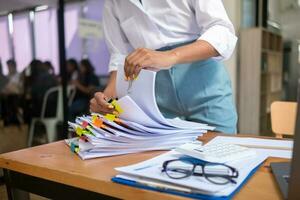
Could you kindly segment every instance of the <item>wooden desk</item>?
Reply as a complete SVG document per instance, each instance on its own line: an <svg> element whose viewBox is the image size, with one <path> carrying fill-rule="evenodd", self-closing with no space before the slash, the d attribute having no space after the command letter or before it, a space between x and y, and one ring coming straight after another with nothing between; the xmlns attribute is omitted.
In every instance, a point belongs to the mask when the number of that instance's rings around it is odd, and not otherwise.
<svg viewBox="0 0 300 200"><path fill-rule="evenodd" d="M141 153L110 157L83 161L66 146L63 141L57 142L26 149L0 155L0 168L4 168L6 182L9 193L11 188L17 188L53 199L85 199L100 199L102 198L109 199L110 197L124 199L157 199L161 200L166 199L185 199L181 197L162 193L139 189L111 182L112 177L118 173L113 168L139 162L151 158L163 152L161 151ZM258 171L246 184L238 194L233 199L249 199L272 200L281 199L281 195L270 170L269 163L276 161L285 161L287 159L269 158ZM214 133L208 133L200 139L204 141L208 141L217 135Z"/></svg>

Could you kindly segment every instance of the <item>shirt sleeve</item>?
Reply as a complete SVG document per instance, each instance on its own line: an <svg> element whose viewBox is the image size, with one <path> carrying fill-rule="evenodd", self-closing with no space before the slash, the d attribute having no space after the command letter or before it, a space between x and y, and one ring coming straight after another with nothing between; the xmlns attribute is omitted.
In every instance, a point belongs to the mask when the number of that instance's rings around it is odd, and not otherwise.
<svg viewBox="0 0 300 200"><path fill-rule="evenodd" d="M120 26L119 20L117 18L115 14L114 7L114 1L110 0L106 0L104 4L103 22L103 26L105 41L108 47L110 54L109 68L109 72L117 70L118 68L119 67L124 65L125 59L132 49L132 48L127 39Z"/></svg>
<svg viewBox="0 0 300 200"><path fill-rule="evenodd" d="M234 27L232 23L228 17L225 9L223 5L222 0L193 0L193 5L195 12L197 23L201 31L200 36L197 40L202 40L206 41L212 45L218 52L220 56L214 58L217 60L224 60L229 59L232 54L236 45L237 39L235 32Z"/></svg>

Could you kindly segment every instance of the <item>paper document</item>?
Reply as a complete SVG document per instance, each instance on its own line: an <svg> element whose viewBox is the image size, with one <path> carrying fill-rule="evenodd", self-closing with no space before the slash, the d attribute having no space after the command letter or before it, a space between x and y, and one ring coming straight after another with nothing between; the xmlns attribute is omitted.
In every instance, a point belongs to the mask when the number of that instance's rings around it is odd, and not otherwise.
<svg viewBox="0 0 300 200"><path fill-rule="evenodd" d="M196 123L183 120L177 118L173 119L166 119L161 113L157 105L155 95L155 86L156 72L148 70L141 70L141 71L137 79L132 82L131 89L129 93L127 89L130 83L124 79L125 76L123 67L118 70L117 77L117 95L120 99L119 102L124 105L123 101L129 102L128 97L130 97L136 104L132 104L126 106L125 112L120 115L120 117L126 119L130 116L131 121L142 120L137 117L133 113L138 110L143 110L145 114L155 121L162 125L177 128L200 129L204 127L212 131L215 128L207 126L207 124ZM122 100L125 96L126 100ZM147 118L144 119L148 122ZM144 125L146 124L140 123ZM140 112L137 113L141 114Z"/></svg>

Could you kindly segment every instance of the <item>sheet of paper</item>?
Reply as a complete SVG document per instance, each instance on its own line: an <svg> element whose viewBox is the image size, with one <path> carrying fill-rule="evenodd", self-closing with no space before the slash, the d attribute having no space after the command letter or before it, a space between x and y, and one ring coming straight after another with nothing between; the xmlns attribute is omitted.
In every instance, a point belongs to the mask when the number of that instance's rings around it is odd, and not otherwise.
<svg viewBox="0 0 300 200"><path fill-rule="evenodd" d="M266 147L269 149L263 148L254 148L260 155L264 155L268 157L292 158L292 150L285 150L275 149L278 148L287 148L292 149L293 147L293 141L289 140L285 140L267 139L254 138L246 137L238 137L222 136L218 136L209 142L211 143L226 142L234 144L242 145L247 146L258 146Z"/></svg>
<svg viewBox="0 0 300 200"><path fill-rule="evenodd" d="M120 114L120 118L123 119L130 121L133 121L137 123L141 124L145 126L159 128L163 129L167 128L166 125L161 124L157 121L155 121L142 110L129 96L125 96L118 100L118 102L119 104L124 111L124 112Z"/></svg>
<svg viewBox="0 0 300 200"><path fill-rule="evenodd" d="M131 87L129 87L129 81L125 81L124 76L125 78L123 66L118 69L117 78L117 85L116 87L117 91L117 95L120 99L119 102L124 96L129 96L136 104L147 115L153 120L157 122L162 125L179 128L186 129L201 129L205 127L205 124L188 122L183 120L178 119L174 120L168 120L164 118L159 109L156 102L155 93L155 84L156 72L148 70L141 70L141 71L137 79L133 81ZM136 114L132 112L128 113L128 112L130 111L126 109L138 110L135 108L128 107L123 111L127 112L125 115L128 117L134 114ZM136 121L132 117L130 121ZM128 87L130 89L128 92Z"/></svg>

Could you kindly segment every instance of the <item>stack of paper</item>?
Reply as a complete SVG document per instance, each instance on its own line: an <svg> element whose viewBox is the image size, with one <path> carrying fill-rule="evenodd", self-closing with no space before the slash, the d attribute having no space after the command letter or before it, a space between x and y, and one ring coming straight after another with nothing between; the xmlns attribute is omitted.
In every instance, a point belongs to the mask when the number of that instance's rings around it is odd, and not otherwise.
<svg viewBox="0 0 300 200"><path fill-rule="evenodd" d="M164 161L182 158L187 156L174 151L170 151L149 160L128 166L116 168L116 170L121 173L112 179L112 180L119 183L141 188L160 191L198 199L231 199L235 193L255 171L266 158L266 156L258 156L246 159L235 161L231 161L226 164L237 169L239 174L237 178L233 179L237 182L220 185L210 182L202 176L192 176L180 179L171 179L166 173L162 172L162 165Z"/></svg>
<svg viewBox="0 0 300 200"><path fill-rule="evenodd" d="M109 117L94 113L93 115L78 117L75 123L69 122L69 127L81 137L72 139L66 141L79 156L83 159L125 154L153 150L162 150L171 149L181 144L195 140L196 138L209 130L215 129L205 124L186 121L178 118L170 119L166 119L160 112L156 103L154 90L156 73L148 70L142 70L138 79L131 84L124 80L124 74L123 69L118 71L117 88L117 93L119 100L114 103L121 111L119 117L109 116Z"/></svg>

